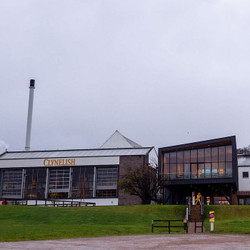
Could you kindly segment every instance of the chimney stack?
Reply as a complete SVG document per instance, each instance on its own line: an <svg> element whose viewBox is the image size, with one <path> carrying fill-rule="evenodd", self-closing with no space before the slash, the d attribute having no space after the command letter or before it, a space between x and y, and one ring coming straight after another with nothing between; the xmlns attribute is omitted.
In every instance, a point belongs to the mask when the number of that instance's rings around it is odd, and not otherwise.
<svg viewBox="0 0 250 250"><path fill-rule="evenodd" d="M35 80L33 79L30 80L30 85L29 90L30 88L29 95L28 113L27 122L26 135L26 139L25 150L28 151L30 150L31 131L32 120L33 104L34 94L35 84Z"/></svg>

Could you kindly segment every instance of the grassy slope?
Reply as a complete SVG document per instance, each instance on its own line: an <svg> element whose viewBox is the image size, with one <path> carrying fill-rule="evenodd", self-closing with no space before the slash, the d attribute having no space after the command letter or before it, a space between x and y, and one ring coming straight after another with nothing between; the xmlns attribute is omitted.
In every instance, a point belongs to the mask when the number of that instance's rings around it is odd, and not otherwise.
<svg viewBox="0 0 250 250"><path fill-rule="evenodd" d="M209 224L208 219L209 211L215 211L215 233L229 233L250 234L250 206L205 206L205 226L207 231L209 231Z"/></svg>
<svg viewBox="0 0 250 250"><path fill-rule="evenodd" d="M127 206L105 207L60 208L48 207L0 206L0 241L34 240L85 237L103 236L112 235L147 234L151 234L151 223L152 219L183 219L185 212L185 206L174 206L142 205L140 206ZM250 233L250 206L205 206L205 223L206 231L209 231L208 215L210 211L215 211L216 220L215 225L215 233ZM157 233L168 230L164 229L156 229L155 232Z"/></svg>
<svg viewBox="0 0 250 250"><path fill-rule="evenodd" d="M32 240L45 239L84 237L116 235L143 234L147 234L151 233L151 219L183 219L185 211L185 206L152 206L146 205L144 206L97 207L67 208L41 207L9 206L0 206L0 241Z"/></svg>

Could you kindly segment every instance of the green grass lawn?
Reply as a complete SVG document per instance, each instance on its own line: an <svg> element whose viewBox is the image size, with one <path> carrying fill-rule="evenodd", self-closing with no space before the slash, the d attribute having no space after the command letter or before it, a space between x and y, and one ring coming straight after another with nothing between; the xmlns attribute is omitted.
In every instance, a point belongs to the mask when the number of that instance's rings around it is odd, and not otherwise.
<svg viewBox="0 0 250 250"><path fill-rule="evenodd" d="M209 216L209 211L215 211L215 228L214 233L238 234L250 234L250 206L205 206L205 225L206 231L209 231L209 227L210 227L208 218Z"/></svg>
<svg viewBox="0 0 250 250"><path fill-rule="evenodd" d="M68 208L46 207L12 206L0 206L0 241L36 240L47 239L71 238L78 237L89 237L115 235L124 235L147 234L151 234L151 225L152 219L183 219L185 212L185 206L158 206L143 205L139 206L126 206L104 207L76 207ZM164 231L159 229L157 232Z"/></svg>
<svg viewBox="0 0 250 250"><path fill-rule="evenodd" d="M185 214L185 206L142 205L138 206L125 206L103 207L74 207L70 208L17 206L0 206L0 241L40 240L47 239L73 238L80 237L91 237L117 235L151 234L151 223L153 219L183 219ZM215 223L215 233L235 233L250 234L250 206L205 206L205 223L206 231L209 231L208 215L209 211L215 211L216 222ZM167 229L160 229L156 228L155 233L167 232ZM176 231L184 232L184 230L171 229L171 232Z"/></svg>

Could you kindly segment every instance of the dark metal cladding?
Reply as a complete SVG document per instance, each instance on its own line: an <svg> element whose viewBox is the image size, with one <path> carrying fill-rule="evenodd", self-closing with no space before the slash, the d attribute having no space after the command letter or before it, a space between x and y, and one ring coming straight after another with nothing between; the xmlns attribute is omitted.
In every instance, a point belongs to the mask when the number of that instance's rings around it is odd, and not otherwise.
<svg viewBox="0 0 250 250"><path fill-rule="evenodd" d="M35 87L35 81L36 80L32 79L30 81L30 87Z"/></svg>

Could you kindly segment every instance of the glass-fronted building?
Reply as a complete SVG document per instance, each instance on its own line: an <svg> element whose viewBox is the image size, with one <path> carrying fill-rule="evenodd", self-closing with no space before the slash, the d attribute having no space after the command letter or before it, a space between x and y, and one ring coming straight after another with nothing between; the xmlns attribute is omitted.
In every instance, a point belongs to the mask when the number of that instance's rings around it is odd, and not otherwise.
<svg viewBox="0 0 250 250"><path fill-rule="evenodd" d="M237 178L237 164L236 141L235 136L222 138L217 139L193 143L161 148L159 150L159 157L160 173L164 175L168 181L168 185L163 189L163 199L166 204L185 204L187 196L191 196L192 192L201 193L204 197L208 197L212 204L237 204L236 192L238 179Z"/></svg>

